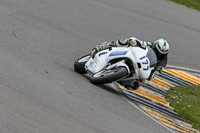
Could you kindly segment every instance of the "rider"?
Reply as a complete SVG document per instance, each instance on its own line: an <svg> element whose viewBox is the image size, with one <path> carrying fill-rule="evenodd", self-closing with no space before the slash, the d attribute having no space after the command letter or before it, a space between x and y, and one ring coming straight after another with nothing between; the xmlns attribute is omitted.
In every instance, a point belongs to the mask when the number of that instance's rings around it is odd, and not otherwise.
<svg viewBox="0 0 200 133"><path fill-rule="evenodd" d="M129 37L131 38L123 38L115 41L109 42L105 42L96 46L95 50L98 52L102 50L104 50L110 47L128 47L130 46L135 47L139 47L145 49L147 48L145 47L149 47L153 49L157 57L157 67L153 69L148 79L147 79L148 81L152 80L155 76L160 74L162 72L162 68L166 66L167 62L167 56L169 52L169 45L167 41L161 38L152 43L144 41L142 41L134 37ZM121 81L120 83L126 87L130 87L130 85L133 89L137 89L140 85L140 83L132 80L127 80L129 81Z"/></svg>

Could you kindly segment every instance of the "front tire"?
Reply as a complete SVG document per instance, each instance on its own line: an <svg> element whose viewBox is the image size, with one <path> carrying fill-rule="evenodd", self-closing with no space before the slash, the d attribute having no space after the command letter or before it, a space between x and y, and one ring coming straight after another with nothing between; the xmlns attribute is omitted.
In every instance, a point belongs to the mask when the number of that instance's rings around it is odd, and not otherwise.
<svg viewBox="0 0 200 133"><path fill-rule="evenodd" d="M95 84L96 85L101 84L110 83L117 80L122 78L126 76L128 76L128 70L124 67L116 67L118 68L114 68L110 70L103 70L93 75L90 79L91 83Z"/></svg>
<svg viewBox="0 0 200 133"><path fill-rule="evenodd" d="M90 58L90 54L86 55L76 60L74 64L74 70L79 73L82 74L86 74L87 73L85 69L85 65L89 58Z"/></svg>

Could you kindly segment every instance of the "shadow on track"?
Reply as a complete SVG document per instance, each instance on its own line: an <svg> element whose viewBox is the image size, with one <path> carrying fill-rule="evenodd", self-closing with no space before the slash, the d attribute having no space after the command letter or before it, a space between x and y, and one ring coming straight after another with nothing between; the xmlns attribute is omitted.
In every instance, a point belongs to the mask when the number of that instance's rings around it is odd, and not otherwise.
<svg viewBox="0 0 200 133"><path fill-rule="evenodd" d="M122 91L121 93L120 91L116 89L116 86L115 88L113 84L113 88L112 85L108 84L103 84L101 85L93 85L96 86L107 91L118 95L122 95ZM90 76L87 74L82 75L78 73L73 69L69 67L66 67L66 68L74 73L75 73L81 76L86 79L87 79L88 82L90 82Z"/></svg>

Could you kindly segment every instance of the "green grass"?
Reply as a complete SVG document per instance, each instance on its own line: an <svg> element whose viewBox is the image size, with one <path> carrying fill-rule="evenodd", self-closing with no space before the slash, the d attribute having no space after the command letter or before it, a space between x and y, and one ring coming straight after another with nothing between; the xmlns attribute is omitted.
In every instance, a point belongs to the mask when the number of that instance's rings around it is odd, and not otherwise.
<svg viewBox="0 0 200 133"><path fill-rule="evenodd" d="M183 87L172 88L168 91L167 98L167 99L170 103L170 104L181 117L188 123L192 124L194 129L200 130L200 86L181 86Z"/></svg>
<svg viewBox="0 0 200 133"><path fill-rule="evenodd" d="M171 1L176 2L176 3L187 6L187 7L195 9L199 11L200 11L200 0L168 0Z"/></svg>

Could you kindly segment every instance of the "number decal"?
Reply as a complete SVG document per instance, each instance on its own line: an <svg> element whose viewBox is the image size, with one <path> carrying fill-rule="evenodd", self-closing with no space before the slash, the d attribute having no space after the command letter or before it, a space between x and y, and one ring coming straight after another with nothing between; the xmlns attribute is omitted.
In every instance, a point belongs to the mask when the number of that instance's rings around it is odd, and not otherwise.
<svg viewBox="0 0 200 133"><path fill-rule="evenodd" d="M148 64L148 60L146 58L146 62L142 62L142 64Z"/></svg>
<svg viewBox="0 0 200 133"><path fill-rule="evenodd" d="M142 64L147 64L148 66L148 62L149 63L145 56L144 56L139 59L141 60L146 59L145 61L142 61ZM146 71L149 70L149 66L145 67L147 68L144 68L142 69Z"/></svg>
<svg viewBox="0 0 200 133"><path fill-rule="evenodd" d="M147 70L145 71L149 70L149 66L146 67L148 68L143 68L143 70Z"/></svg>
<svg viewBox="0 0 200 133"><path fill-rule="evenodd" d="M139 59L141 60L145 58L146 57L144 56Z"/></svg>

